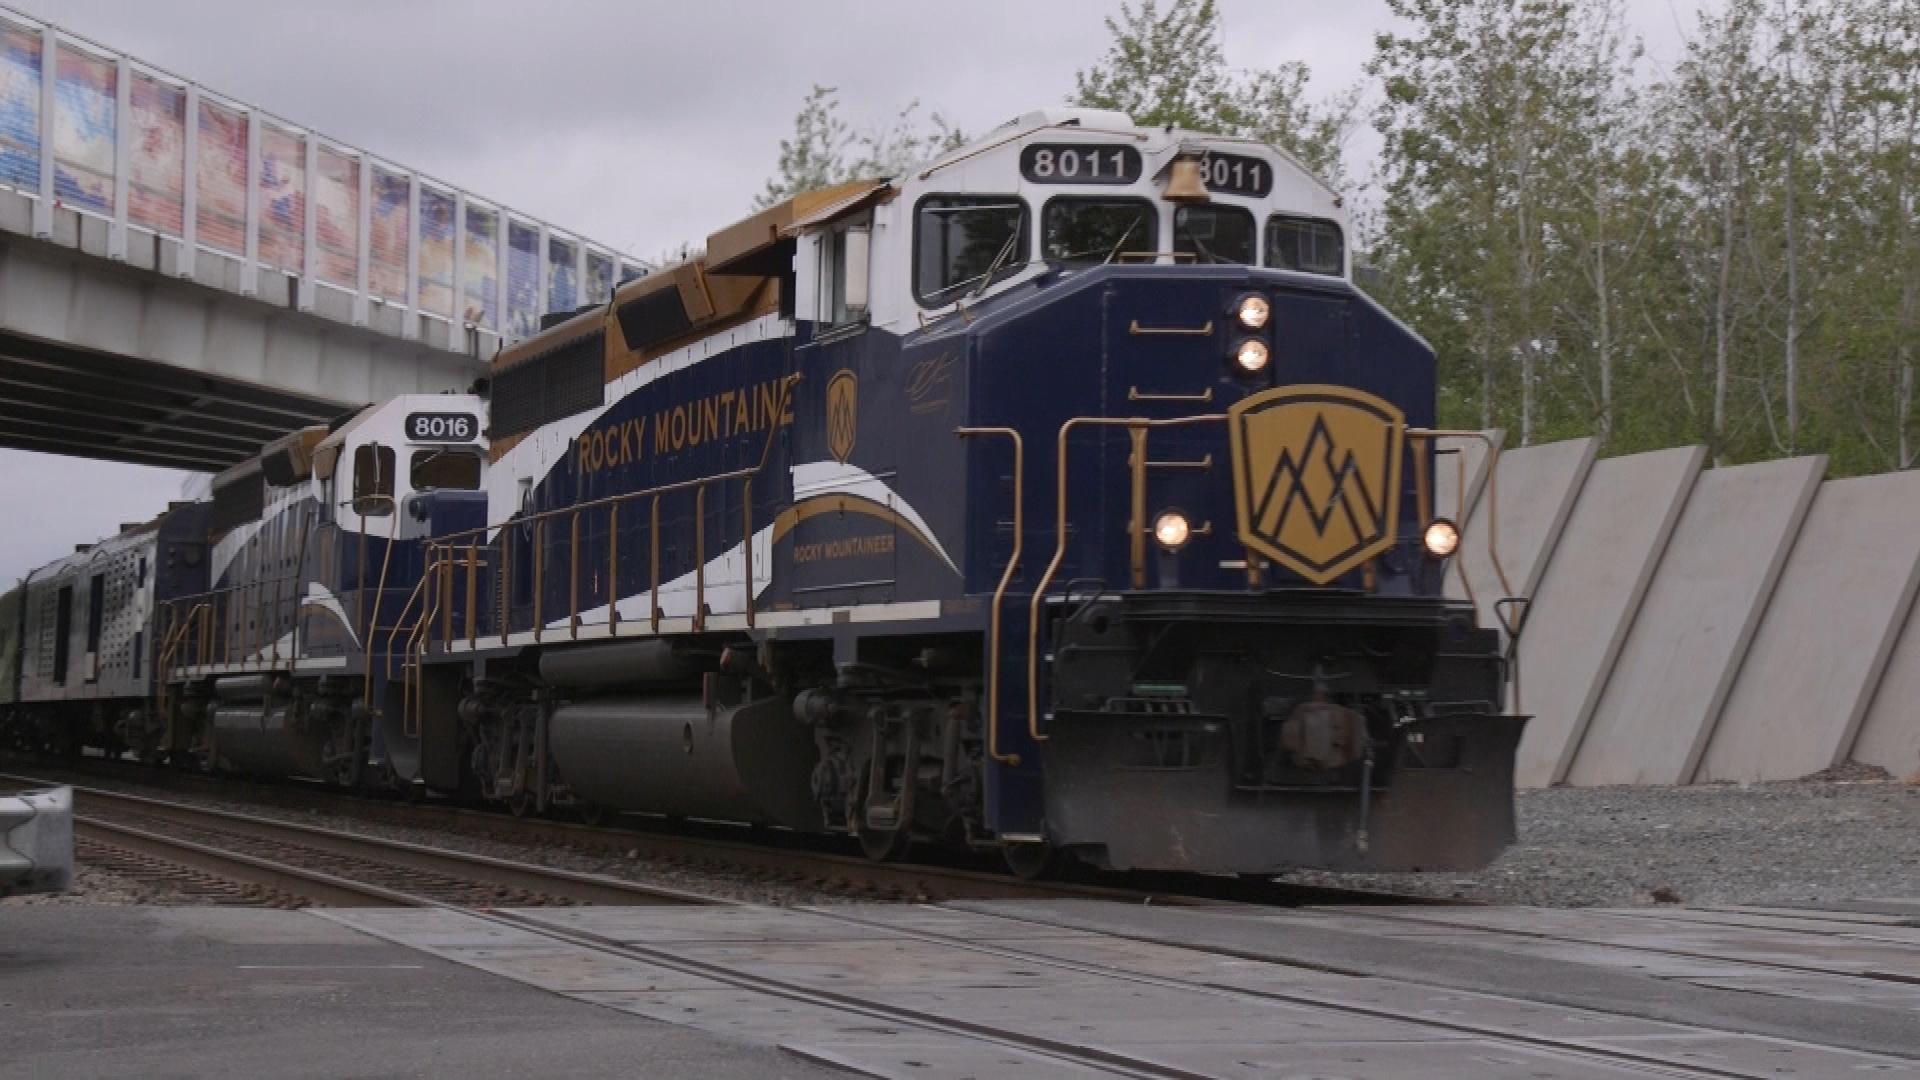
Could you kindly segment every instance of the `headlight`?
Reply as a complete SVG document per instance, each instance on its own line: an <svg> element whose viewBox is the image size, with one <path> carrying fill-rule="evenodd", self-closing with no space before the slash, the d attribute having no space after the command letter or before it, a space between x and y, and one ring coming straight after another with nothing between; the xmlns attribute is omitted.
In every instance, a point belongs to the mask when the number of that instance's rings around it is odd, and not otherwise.
<svg viewBox="0 0 1920 1080"><path fill-rule="evenodd" d="M1259 330L1267 324L1271 314L1270 302L1264 297L1256 294L1243 297L1238 304L1237 317L1242 326L1250 330Z"/></svg>
<svg viewBox="0 0 1920 1080"><path fill-rule="evenodd" d="M1244 374L1256 374L1266 367L1270 358L1269 347L1262 341L1250 338L1240 343L1234 354L1234 363Z"/></svg>
<svg viewBox="0 0 1920 1080"><path fill-rule="evenodd" d="M1191 526L1184 514L1172 510L1163 512L1154 520L1153 533L1156 540L1167 551L1176 551L1187 543L1191 536Z"/></svg>
<svg viewBox="0 0 1920 1080"><path fill-rule="evenodd" d="M1459 546L1460 536L1458 529L1451 521L1443 518L1434 520L1426 528L1423 534L1423 544L1428 553L1437 558L1444 558L1453 554Z"/></svg>

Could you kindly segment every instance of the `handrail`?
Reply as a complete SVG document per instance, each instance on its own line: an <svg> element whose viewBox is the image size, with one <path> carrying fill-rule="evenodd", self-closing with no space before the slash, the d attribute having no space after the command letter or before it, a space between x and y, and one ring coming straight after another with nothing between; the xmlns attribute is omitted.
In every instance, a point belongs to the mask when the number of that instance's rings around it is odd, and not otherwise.
<svg viewBox="0 0 1920 1080"><path fill-rule="evenodd" d="M483 535L506 527L648 497L670 494L710 484L748 477L763 470L770 458L772 445L779 430L777 426L770 430L759 461L755 465L704 477L672 482L637 491L621 493L567 506L510 518L501 522L452 532L432 538L432 542L443 545L452 540L478 534ZM781 399L775 415L784 413L787 400L793 386L805 378L796 372L782 378Z"/></svg>
<svg viewBox="0 0 1920 1080"><path fill-rule="evenodd" d="M393 675L393 648L394 640L402 627L408 625L407 616L412 612L415 601L420 598L428 576L424 571L392 625L388 629L386 648L381 652L385 657L385 674L390 680ZM371 642L368 642L368 653L371 657Z"/></svg>
<svg viewBox="0 0 1920 1080"><path fill-rule="evenodd" d="M393 555L400 515L397 499L392 494L375 494L356 498L352 502L377 499L387 502L390 526L377 585L374 591L370 611L363 603L359 605L366 618L360 633L360 639L363 652L363 705L371 711L372 705L372 688L373 636L377 628L378 616ZM356 591L357 598L364 600L365 561L363 557L355 568L360 586ZM365 543L365 511L357 507L361 523L362 551Z"/></svg>
<svg viewBox="0 0 1920 1080"><path fill-rule="evenodd" d="M163 644L152 670L155 687L155 700L156 710L163 719L170 714L171 699L168 692L170 684L167 674L171 669L172 660L190 628L211 609L204 601L189 609L185 619L179 619ZM169 602L168 609L170 615L177 612L177 602Z"/></svg>
<svg viewBox="0 0 1920 1080"><path fill-rule="evenodd" d="M1476 430L1407 428L1406 435L1410 438L1436 442L1441 439L1454 438L1479 440L1487 447L1488 530L1489 554L1498 582L1507 595L1512 596L1514 591L1499 554L1498 541L1498 465L1501 451L1498 443L1485 432ZM1465 500L1467 484L1465 458L1462 454L1458 461L1458 479L1456 483L1456 511L1452 520L1461 534L1463 546L1467 528ZM1456 567L1469 602L1477 604L1471 584L1462 563ZM1416 455L1417 467L1422 469L1420 476L1424 479L1424 461Z"/></svg>
<svg viewBox="0 0 1920 1080"><path fill-rule="evenodd" d="M745 481L743 519L746 575L744 613L749 628L755 623L752 571L752 480L768 466L779 429L778 424L767 433L756 464L724 472L611 495L568 506L513 516L502 522L458 530L428 539L428 563L445 555L463 540L470 553L495 536L500 544L497 607L502 645L507 641L513 605L511 596L512 574L507 553L512 542L512 529L533 526L534 611L532 632L537 643L544 634L545 523L565 515L569 532L568 638L578 640L580 624L580 514L604 507L609 508L607 605L609 626L618 625L618 526L620 506L641 499L651 499L648 533L650 540L650 627L657 634L660 620L660 501L663 496L691 490L695 493L695 603L692 627L698 632L706 627L706 494L708 487L736 480ZM776 416L786 413L794 387L805 378L796 372L781 378ZM469 565L469 596L474 596L476 568ZM470 641L477 641L471 608L468 615ZM429 647L434 639L430 631L426 640Z"/></svg>
<svg viewBox="0 0 1920 1080"><path fill-rule="evenodd" d="M1468 429L1422 429L1408 428L1407 436L1434 442L1446 438L1475 439L1487 446L1487 525L1489 557L1504 595L1493 604L1494 614L1508 634L1507 652L1512 678L1512 707L1516 713L1521 712L1521 680L1516 646L1518 638L1525 625L1530 599L1516 595L1500 556L1498 541L1498 481L1501 447L1487 432ZM1459 531L1461 546L1465 544L1467 527L1465 505L1467 482L1465 456L1459 455L1454 524ZM1463 560L1457 560L1455 566L1468 602L1478 608L1478 603ZM1512 600L1519 600L1519 614L1510 621L1502 605Z"/></svg>
<svg viewBox="0 0 1920 1080"><path fill-rule="evenodd" d="M955 433L962 437L996 435L1010 438L1014 454L1013 483L1013 548L994 594L990 613L988 717L988 746L990 758L998 763L1017 767L1022 760L1018 754L1002 754L997 746L1000 724L1002 611L1004 597L1015 575L1023 553L1023 496L1024 446L1021 434L1011 427L959 427Z"/></svg>
<svg viewBox="0 0 1920 1080"><path fill-rule="evenodd" d="M1142 537L1130 537L1130 544L1143 538L1147 525L1144 506L1146 455L1146 433L1152 429L1227 421L1227 414L1216 413L1166 419L1094 417L1075 417L1061 424L1057 438L1057 460L1056 549L1034 592L1029 613L1028 668L1028 715L1029 735L1036 742L1045 742L1050 738L1039 731L1038 687L1039 683L1038 658L1039 625L1043 598L1065 557L1067 547L1068 437L1076 427L1125 427L1134 446L1128 462L1132 474L1129 529Z"/></svg>
<svg viewBox="0 0 1920 1080"><path fill-rule="evenodd" d="M431 634L432 621L437 612L438 600L430 602L423 599L421 612L405 644L401 668L402 710L403 735L418 739L421 730L416 709L423 706L423 697L414 686L415 680L408 676L410 662L417 643ZM422 586L426 584L433 570L433 563L423 565ZM391 676L391 636L389 642L389 679ZM418 672L418 663L412 663L412 670Z"/></svg>

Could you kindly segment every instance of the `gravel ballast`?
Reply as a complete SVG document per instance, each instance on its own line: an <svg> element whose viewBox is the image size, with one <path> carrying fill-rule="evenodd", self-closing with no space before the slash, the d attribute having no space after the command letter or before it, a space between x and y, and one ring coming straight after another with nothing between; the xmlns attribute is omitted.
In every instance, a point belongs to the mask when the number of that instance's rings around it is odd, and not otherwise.
<svg viewBox="0 0 1920 1080"><path fill-rule="evenodd" d="M1560 788L1521 791L1517 796L1520 842L1485 870L1466 874L1289 875L1286 880L1347 885L1496 903L1562 907L1672 903L1695 905L1802 905L1864 897L1920 897L1920 784L1883 780L1844 781L1810 780L1743 786Z"/></svg>
<svg viewBox="0 0 1920 1080"><path fill-rule="evenodd" d="M1347 875L1299 871L1283 880L1495 903L1569 907L1681 903L1693 905L1802 905L1864 897L1920 897L1920 784L1894 781L1875 771L1848 767L1822 779L1748 786L1561 788L1521 791L1517 796L1520 842L1489 867L1473 873ZM432 826L406 827L345 816L286 809L240 798L214 798L97 779L88 783L184 802L507 858L661 884L725 898L778 905L879 898L856 888L822 888L822 882L774 881L746 870L661 863L634 852L628 856L530 845ZM93 872L82 862L72 900L97 903L178 903L183 899Z"/></svg>

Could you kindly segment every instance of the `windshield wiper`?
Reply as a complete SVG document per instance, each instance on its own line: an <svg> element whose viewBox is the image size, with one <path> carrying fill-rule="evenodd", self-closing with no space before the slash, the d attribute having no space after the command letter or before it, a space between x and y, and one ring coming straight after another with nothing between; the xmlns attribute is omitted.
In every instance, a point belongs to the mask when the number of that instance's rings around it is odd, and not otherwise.
<svg viewBox="0 0 1920 1080"><path fill-rule="evenodd" d="M1103 265L1111 264L1120 252L1122 247L1132 235L1140 223L1140 219L1136 217L1116 243L1103 261Z"/></svg>
<svg viewBox="0 0 1920 1080"><path fill-rule="evenodd" d="M1011 233L981 278L980 283L971 295L976 297L990 285L1003 263L1012 253L1014 247L1021 235L1021 230L1016 228Z"/></svg>

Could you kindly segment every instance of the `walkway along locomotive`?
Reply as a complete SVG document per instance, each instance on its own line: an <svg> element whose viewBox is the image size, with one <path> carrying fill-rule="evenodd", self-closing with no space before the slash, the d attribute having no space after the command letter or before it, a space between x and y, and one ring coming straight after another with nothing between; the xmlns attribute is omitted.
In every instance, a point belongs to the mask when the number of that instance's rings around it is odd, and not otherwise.
<svg viewBox="0 0 1920 1080"><path fill-rule="evenodd" d="M1245 141L1138 127L1120 114L1070 110L1030 115L904 176L802 195L710 236L703 256L643 278L500 354L491 367L486 525L440 535L428 546L411 643L379 710L379 740L402 779L539 809L568 804L852 832L873 857L893 857L915 838L1002 848L1026 872L1065 852L1102 865L1223 872L1468 867L1484 864L1513 837L1511 761L1525 719L1507 714L1500 637L1441 587L1459 532L1433 508L1435 376L1433 351L1350 283L1340 199L1281 152Z"/></svg>

